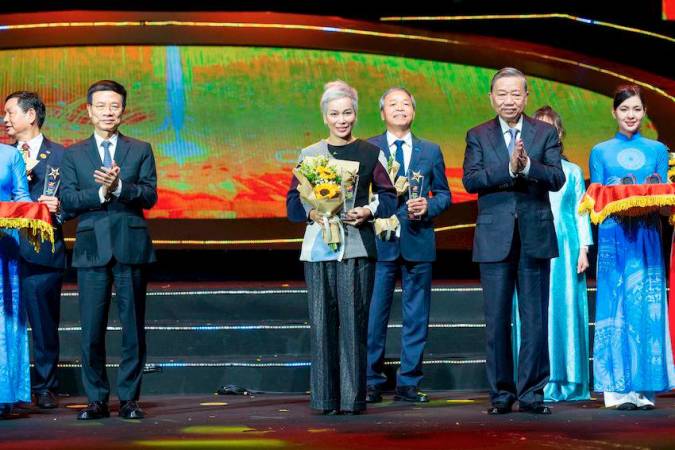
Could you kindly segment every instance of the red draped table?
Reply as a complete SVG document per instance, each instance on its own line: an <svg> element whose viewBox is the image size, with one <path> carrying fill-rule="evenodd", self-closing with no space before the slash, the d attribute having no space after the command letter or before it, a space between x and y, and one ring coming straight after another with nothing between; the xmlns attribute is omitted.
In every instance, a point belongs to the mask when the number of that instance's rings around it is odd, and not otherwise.
<svg viewBox="0 0 675 450"><path fill-rule="evenodd" d="M47 241L51 243L53 251L54 239L54 234L50 212L45 204L32 202L0 202L0 228L18 229L33 245L36 251L39 251L42 242Z"/></svg>
<svg viewBox="0 0 675 450"><path fill-rule="evenodd" d="M663 208L670 208L670 223L675 225L675 184L638 184L605 186L594 182L588 188L579 207L579 214L589 213L591 220L594 224L602 223L609 215L637 216L659 211ZM669 322L672 348L675 354L675 288L675 255L672 249L675 241L675 232L671 241L669 285L671 286L668 302L669 306Z"/></svg>

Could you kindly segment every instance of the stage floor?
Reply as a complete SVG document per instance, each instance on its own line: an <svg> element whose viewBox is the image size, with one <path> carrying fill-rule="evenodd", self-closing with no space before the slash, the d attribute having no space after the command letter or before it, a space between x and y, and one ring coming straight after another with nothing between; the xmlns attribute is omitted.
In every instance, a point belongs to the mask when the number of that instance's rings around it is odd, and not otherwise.
<svg viewBox="0 0 675 450"><path fill-rule="evenodd" d="M61 398L61 408L47 412L29 409L6 420L0 420L0 449L141 449L145 448L236 449L304 449L397 450L502 448L507 449L675 449L675 394L659 396L656 410L625 412L605 409L601 400L553 405L554 415L545 417L516 412L503 416L488 416L485 412L488 402L485 392L429 392L433 402L422 406L389 401L392 396L385 396L385 402L371 407L361 416L319 416L308 409L308 395L198 396L145 396L142 402L148 417L141 421L125 421L116 417L116 406L112 418L88 422L77 421L75 405L82 402L82 398Z"/></svg>

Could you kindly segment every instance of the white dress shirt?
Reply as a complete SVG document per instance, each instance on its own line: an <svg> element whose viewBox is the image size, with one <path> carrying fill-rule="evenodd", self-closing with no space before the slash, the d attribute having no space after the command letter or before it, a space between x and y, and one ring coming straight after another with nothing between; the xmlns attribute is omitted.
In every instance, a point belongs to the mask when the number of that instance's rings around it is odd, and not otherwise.
<svg viewBox="0 0 675 450"><path fill-rule="evenodd" d="M37 160L38 154L44 140L44 136L40 133L30 140L26 142L27 141L18 141L17 147L20 151L24 143L27 143L30 148L29 155L29 160Z"/></svg>
<svg viewBox="0 0 675 450"><path fill-rule="evenodd" d="M503 135L506 146L508 148L511 141L511 135L509 131L511 127L499 116L499 121L500 125ZM514 127L517 131L516 135L516 139L521 138L522 132L523 118L522 113L521 115L515 127ZM528 156L526 165L524 169L520 172L521 175L526 176L529 174L530 166L530 160ZM516 178L518 174L513 173L511 169L510 160L509 162L509 173L512 178Z"/></svg>
<svg viewBox="0 0 675 450"><path fill-rule="evenodd" d="M101 161L105 160L104 159L104 149L102 143L107 140L111 143L109 150L112 160L115 161L115 152L118 140L119 133L116 133L108 139L104 139L94 132L94 136ZM115 190L110 193L118 198L120 194L122 189L122 180L118 179L118 184ZM103 192L103 186L101 186L99 190L99 198L102 204L107 200Z"/></svg>
<svg viewBox="0 0 675 450"><path fill-rule="evenodd" d="M402 145L404 162L404 172L407 173L410 163L412 155L412 136L410 131L401 139L392 134L391 132L387 131L386 133L386 137L390 153L395 159L396 157L396 146L395 141L400 140L404 141L404 144Z"/></svg>

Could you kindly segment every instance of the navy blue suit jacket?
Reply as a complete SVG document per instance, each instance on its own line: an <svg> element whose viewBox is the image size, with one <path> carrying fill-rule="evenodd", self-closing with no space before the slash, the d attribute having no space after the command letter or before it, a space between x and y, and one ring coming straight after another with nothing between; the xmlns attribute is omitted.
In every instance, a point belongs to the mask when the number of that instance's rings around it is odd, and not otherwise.
<svg viewBox="0 0 675 450"><path fill-rule="evenodd" d="M94 181L93 173L103 165L93 136L70 147L66 152L62 165L62 207L68 213L79 218L73 255L73 267L86 268L105 266L114 256L117 261L124 264L145 264L156 260L146 221L143 215L143 209L150 209L157 201L157 180L155 160L150 144L119 134L115 156L115 160L120 169L120 179L122 183L122 189L119 197L113 196L110 201L101 204L99 197L99 185Z"/></svg>
<svg viewBox="0 0 675 450"><path fill-rule="evenodd" d="M66 263L65 248L61 226L56 219L52 215L54 226L54 236L55 240L54 247L54 252L52 252L52 247L48 242L44 242L41 246L40 251L36 253L32 245L25 239L20 239L20 249L21 257L26 261L38 265L55 268L66 268ZM34 202L43 194L47 165L60 169L62 159L65 151L63 146L53 142L44 137L37 158L39 162L32 170L32 179L28 182L30 195ZM60 187L56 197L60 197Z"/></svg>
<svg viewBox="0 0 675 450"><path fill-rule="evenodd" d="M557 242L549 199L549 191L557 191L563 186L565 179L560 160L560 143L556 129L548 124L523 115L522 139L531 164L528 176L511 178L508 167L510 159L498 118L491 120L472 129L467 132L462 182L468 193L478 193L478 213L473 248L473 262L496 262L505 260L510 252L516 219L523 250L531 257L544 259L558 256Z"/></svg>
<svg viewBox="0 0 675 450"><path fill-rule="evenodd" d="M433 219L447 209L451 203L451 196L445 172L444 160L439 145L419 138L412 135L412 154L407 173L409 178L413 172L419 172L424 176L423 195L428 199L428 211L419 221L409 220L406 203L408 199L408 194L401 195L398 199L396 214L401 226L400 238L394 237L387 241L376 239L378 261L395 261L400 255L405 261L418 262L433 262L436 258L435 233L433 223ZM385 132L368 140L378 146L389 160L390 153ZM434 195L429 197L429 191Z"/></svg>

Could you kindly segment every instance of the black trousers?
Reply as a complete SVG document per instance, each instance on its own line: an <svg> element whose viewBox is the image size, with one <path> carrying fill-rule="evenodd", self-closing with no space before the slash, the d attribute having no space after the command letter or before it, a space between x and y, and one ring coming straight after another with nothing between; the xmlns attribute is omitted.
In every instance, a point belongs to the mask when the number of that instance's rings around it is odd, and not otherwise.
<svg viewBox="0 0 675 450"><path fill-rule="evenodd" d="M480 264L481 280L484 295L487 341L487 374L491 403L496 404L511 404L518 400L522 406L544 401L543 390L549 379L548 330L549 280L550 260L529 257L521 249L521 243L516 225L510 253L504 261ZM517 380L514 380L513 355L511 335L512 306L514 289L518 292L518 306L521 323L521 344L519 356Z"/></svg>
<svg viewBox="0 0 675 450"><path fill-rule="evenodd" d="M114 259L105 267L78 268L78 278L82 335L82 375L85 391L90 401L109 401L110 388L105 365L106 361L105 338L113 283L115 287L117 305L122 328L122 345L117 384L118 396L121 401L138 400L146 357L145 331L144 327L146 290L147 282L144 271L144 266L119 263Z"/></svg>
<svg viewBox="0 0 675 450"><path fill-rule="evenodd" d="M62 287L64 270L34 264L21 260L21 296L23 305L26 309L32 333L34 368L31 377L32 392L41 393L48 391L56 392L58 388L57 367L59 359L59 335L58 330L60 319L60 299Z"/></svg>
<svg viewBox="0 0 675 450"><path fill-rule="evenodd" d="M306 262L304 266L308 291L311 349L310 387L311 393L310 407L321 410L339 409L345 411L361 411L366 409L366 397L367 331L369 303L373 290L375 262L366 258L352 258L339 262L335 261L321 262Z"/></svg>

